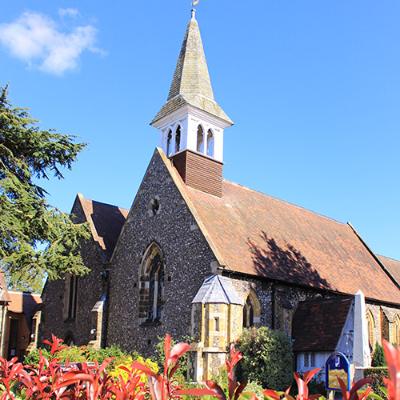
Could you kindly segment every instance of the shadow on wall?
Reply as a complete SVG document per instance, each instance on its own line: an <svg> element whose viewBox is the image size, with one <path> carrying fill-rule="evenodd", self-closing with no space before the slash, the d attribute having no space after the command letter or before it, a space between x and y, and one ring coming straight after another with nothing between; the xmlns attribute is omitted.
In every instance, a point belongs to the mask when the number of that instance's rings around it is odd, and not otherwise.
<svg viewBox="0 0 400 400"><path fill-rule="evenodd" d="M283 247L279 246L275 239L271 238L262 230L260 236L266 246L260 246L249 239L248 244L252 255L255 268L257 273L268 278L298 284L310 286L322 289L330 289L329 283L323 278L319 274L312 265L301 252L291 245L287 244Z"/></svg>

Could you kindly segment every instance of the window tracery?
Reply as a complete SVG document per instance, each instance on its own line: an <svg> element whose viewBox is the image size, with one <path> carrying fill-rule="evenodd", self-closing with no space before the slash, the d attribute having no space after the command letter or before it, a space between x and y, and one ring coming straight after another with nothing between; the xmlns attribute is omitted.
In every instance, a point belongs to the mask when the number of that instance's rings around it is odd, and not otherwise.
<svg viewBox="0 0 400 400"><path fill-rule="evenodd" d="M261 309L259 301L255 292L251 290L246 300L246 302L243 308L243 328L249 328L256 325L260 322L260 317Z"/></svg>
<svg viewBox="0 0 400 400"><path fill-rule="evenodd" d="M163 257L160 248L154 242L146 252L142 264L139 289L140 287L139 302L139 316L142 321L151 322L161 320L164 301L164 266Z"/></svg>

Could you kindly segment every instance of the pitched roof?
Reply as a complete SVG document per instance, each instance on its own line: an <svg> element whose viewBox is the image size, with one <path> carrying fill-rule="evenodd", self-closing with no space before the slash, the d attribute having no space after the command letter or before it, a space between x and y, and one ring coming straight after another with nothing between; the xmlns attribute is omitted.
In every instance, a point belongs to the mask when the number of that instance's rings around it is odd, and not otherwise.
<svg viewBox="0 0 400 400"><path fill-rule="evenodd" d="M200 228L221 266L227 270L309 287L354 295L358 290L362 290L367 298L400 305L400 291L348 225L320 215L305 209L227 181L223 181L223 198L208 194L185 185L177 172L160 148L159 153L196 220Z"/></svg>
<svg viewBox="0 0 400 400"><path fill-rule="evenodd" d="M387 269L388 271L400 286L400 261L387 257L378 255L378 257Z"/></svg>
<svg viewBox="0 0 400 400"><path fill-rule="evenodd" d="M166 104L162 108L155 117L151 123L152 124L182 107L186 105L190 105L222 119L231 124L232 122L219 105L215 101L204 50L198 23L193 16L188 25L173 78Z"/></svg>
<svg viewBox="0 0 400 400"><path fill-rule="evenodd" d="M15 313L23 313L27 318L32 317L34 313L38 310L38 308L42 302L41 297L39 294L24 292L13 291L9 291L10 302L8 306L8 311Z"/></svg>
<svg viewBox="0 0 400 400"><path fill-rule="evenodd" d="M233 304L244 305L242 300L237 293L230 279L219 275L214 275L206 278L192 302L193 303L204 303L202 304L212 303Z"/></svg>
<svg viewBox="0 0 400 400"><path fill-rule="evenodd" d="M312 351L325 351L330 352L335 351L352 302L352 298L338 298L330 300L322 300L322 299L300 302L294 315L292 329L292 336L294 340L293 346L293 350L297 352Z"/></svg>
<svg viewBox="0 0 400 400"><path fill-rule="evenodd" d="M125 222L129 211L119 207L84 198L82 194L78 194L77 198L81 205L87 221L89 224L93 238L100 246L104 251L107 257L110 258L114 249L120 233Z"/></svg>

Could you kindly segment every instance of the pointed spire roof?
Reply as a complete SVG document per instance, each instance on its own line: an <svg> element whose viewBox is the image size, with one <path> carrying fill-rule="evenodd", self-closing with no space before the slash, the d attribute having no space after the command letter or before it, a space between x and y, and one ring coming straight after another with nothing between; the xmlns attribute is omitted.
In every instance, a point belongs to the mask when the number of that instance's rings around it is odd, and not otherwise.
<svg viewBox="0 0 400 400"><path fill-rule="evenodd" d="M150 124L156 123L159 120L186 105L190 105L222 119L229 124L234 124L222 109L215 101L202 41L199 26L193 11L192 17L188 25L187 29L178 60L166 104L162 108Z"/></svg>
<svg viewBox="0 0 400 400"><path fill-rule="evenodd" d="M208 304L212 303L217 304L233 304L244 305L243 300L239 296L236 291L230 279L219 275L213 275L207 278L206 278L196 295L192 302L193 304L197 303Z"/></svg>

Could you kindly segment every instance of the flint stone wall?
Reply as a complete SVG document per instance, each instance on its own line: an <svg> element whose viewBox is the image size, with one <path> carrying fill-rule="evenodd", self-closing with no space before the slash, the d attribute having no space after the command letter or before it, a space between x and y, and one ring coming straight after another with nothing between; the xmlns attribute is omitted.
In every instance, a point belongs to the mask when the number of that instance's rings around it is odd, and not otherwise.
<svg viewBox="0 0 400 400"><path fill-rule="evenodd" d="M52 334L65 340L73 340L74 344L79 345L85 345L96 336L90 334L91 329L96 328L93 324L93 320L91 310L102 295L104 289L101 274L104 270L105 266L105 256L97 243L91 239L82 246L81 253L85 266L92 270L88 275L78 278L77 291L77 306L75 319L64 321L63 308L64 310L65 280L47 281L43 291L42 297L44 306L42 316L40 331L40 342L44 339L50 339ZM72 209L72 213L75 216L78 223L86 221L80 203L76 200Z"/></svg>
<svg viewBox="0 0 400 400"><path fill-rule="evenodd" d="M176 339L191 334L191 302L206 277L211 274L211 264L215 262L215 258L197 224L159 155L156 151L153 156L122 231L111 262L112 266L110 286L110 298L107 343L118 345L129 351L136 350L145 355L151 355L158 340L168 332ZM139 272L145 251L153 242L157 243L163 253L164 263L164 294L165 302L160 322L141 322L139 316ZM156 198L159 203L158 213L153 214L151 205Z"/></svg>

